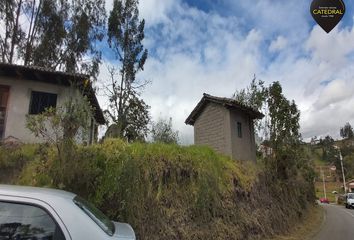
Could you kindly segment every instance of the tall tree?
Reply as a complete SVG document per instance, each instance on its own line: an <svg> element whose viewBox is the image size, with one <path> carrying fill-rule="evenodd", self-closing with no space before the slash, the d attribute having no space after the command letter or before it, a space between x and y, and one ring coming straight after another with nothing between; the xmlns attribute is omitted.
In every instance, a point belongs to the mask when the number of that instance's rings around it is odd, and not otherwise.
<svg viewBox="0 0 354 240"><path fill-rule="evenodd" d="M268 89L267 103L269 111L270 122L268 127L270 135L270 142L275 154L274 158L268 160L269 166L278 174L276 175L282 179L287 179L296 176L298 168L307 167L307 164L304 160L303 152L300 145L301 141L301 136L299 132L300 126L299 122L300 118L300 113L294 101L290 101L283 95L281 86L279 82L274 82Z"/></svg>
<svg viewBox="0 0 354 240"><path fill-rule="evenodd" d="M294 101L290 101L286 99L282 92L282 88L279 82L275 82L268 88L268 93L267 102L269 107L270 125L269 124L270 132L270 141L273 142L273 147L278 148L278 146L292 146L299 143L301 137L299 131L300 127L299 123L300 117L300 113Z"/></svg>
<svg viewBox="0 0 354 240"><path fill-rule="evenodd" d="M351 127L350 123L346 123L345 126L340 129L340 134L342 138L349 139L353 138L354 134L352 126Z"/></svg>
<svg viewBox="0 0 354 240"><path fill-rule="evenodd" d="M264 106L266 97L266 89L264 86L264 82L261 80L257 80L256 76L255 74L251 82L250 86L245 89L241 89L241 90L235 92L232 97L237 101L253 108L259 110Z"/></svg>
<svg viewBox="0 0 354 240"><path fill-rule="evenodd" d="M153 123L151 133L152 133L152 137L154 142L160 142L170 144L177 144L179 139L178 135L178 131L174 131L173 128L172 123L172 119L171 117L168 121L164 119L160 119L155 123Z"/></svg>
<svg viewBox="0 0 354 240"><path fill-rule="evenodd" d="M108 42L111 49L113 50L118 61L118 67L109 67L111 75L110 84L106 85L105 89L110 101L108 108L105 112L109 119L112 125L109 129L108 136L126 138L130 140L140 139L142 134L146 136L147 132L147 126L150 120L148 112L148 107L140 97L140 94L143 88L147 83L136 80L136 74L142 70L147 58L148 52L143 45L145 20L139 20L138 0L115 0L113 4L113 8L109 15L108 24ZM139 109L139 111L132 110L130 109Z"/></svg>
<svg viewBox="0 0 354 240"><path fill-rule="evenodd" d="M19 46L21 42L25 35L25 32L21 29L20 24L21 9L23 6L23 0L18 1L12 0L6 0L4 1L0 1L0 34L0 50L1 58L2 62L12 62L14 58L15 52L15 46Z"/></svg>
<svg viewBox="0 0 354 240"><path fill-rule="evenodd" d="M264 85L264 82L261 80L257 80L256 75L254 75L250 85L246 89L242 89L235 92L231 97L240 103L253 108L254 109L260 111L266 111L267 107L266 97L267 95L267 89ZM264 126L268 125L268 115L263 119L258 119L254 121L256 133L260 138L263 134L264 135L268 136L267 128Z"/></svg>
<svg viewBox="0 0 354 240"><path fill-rule="evenodd" d="M44 67L55 70L60 70L70 72L84 72L95 77L98 73L98 67L101 57L100 51L96 47L98 41L102 40L104 36L105 13L104 0L74 0L70 1L54 0L6 0L0 2L0 25L6 27L0 31L0 56L2 62L13 63L22 63L25 65L35 65Z"/></svg>
<svg viewBox="0 0 354 240"><path fill-rule="evenodd" d="M263 82L259 81L257 83L255 77L251 83L250 87L244 90L238 91L234 94L234 98L243 104L250 106L265 113L265 121L260 122L260 126L265 134L265 138L268 146L272 148L274 155L268 158L266 163L269 168L276 173L279 178L286 179L290 176L294 175L303 158L300 147L300 142L301 136L299 132L300 127L299 123L300 113L294 101L289 101L283 94L281 84L278 82L274 82L267 88L263 86Z"/></svg>

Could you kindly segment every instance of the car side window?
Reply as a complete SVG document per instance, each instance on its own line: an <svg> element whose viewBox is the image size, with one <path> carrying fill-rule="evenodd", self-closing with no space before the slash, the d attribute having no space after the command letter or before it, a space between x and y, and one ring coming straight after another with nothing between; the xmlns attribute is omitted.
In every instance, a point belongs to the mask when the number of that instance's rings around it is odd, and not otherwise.
<svg viewBox="0 0 354 240"><path fill-rule="evenodd" d="M39 207L20 203L0 202L0 240L4 239L15 240L23 240L27 239L36 240L65 240L63 233L52 218L46 211Z"/></svg>

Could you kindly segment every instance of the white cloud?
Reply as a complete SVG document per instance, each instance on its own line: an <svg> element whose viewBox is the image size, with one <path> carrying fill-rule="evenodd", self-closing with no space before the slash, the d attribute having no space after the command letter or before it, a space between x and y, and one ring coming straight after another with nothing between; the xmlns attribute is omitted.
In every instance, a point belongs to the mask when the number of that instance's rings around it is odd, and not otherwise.
<svg viewBox="0 0 354 240"><path fill-rule="evenodd" d="M168 12L172 10L174 6L178 3L179 0L141 0L139 4L139 11L140 17L146 21L147 27L152 25L161 23L162 22L168 21L168 17L167 16ZM106 0L106 9L108 14L111 11L113 7L113 1L115 0Z"/></svg>
<svg viewBox="0 0 354 240"><path fill-rule="evenodd" d="M269 51L271 52L275 52L283 50L287 45L288 43L287 39L282 36L278 36L275 40L272 41L269 47Z"/></svg>
<svg viewBox="0 0 354 240"><path fill-rule="evenodd" d="M339 30L336 28L328 34L323 31L319 26L316 26L311 32L307 42L305 46L307 50L311 51L314 60L321 62L327 62L331 64L331 71L335 71L337 67L340 68L346 63L348 59L346 58L348 54L353 53L354 49L354 28L347 28Z"/></svg>
<svg viewBox="0 0 354 240"><path fill-rule="evenodd" d="M324 88L319 96L318 100L314 103L314 105L318 110L322 110L322 109L331 105L339 104L343 101L346 101L349 97L349 99L354 96L354 82L346 81L342 80L338 79L340 80L335 80L331 82Z"/></svg>
<svg viewBox="0 0 354 240"><path fill-rule="evenodd" d="M152 53L149 57L144 70L138 77L151 80L152 84L146 88L143 97L151 107L151 115L155 121L160 117L167 118L172 116L174 127L179 131L182 142L188 144L193 143L193 128L184 124L186 118L205 92L216 95L228 97L237 89L247 87L254 73L268 84L274 81L280 81L286 96L295 100L301 111L301 132L305 138L330 134L336 137L341 126L347 121L354 123L354 112L352 108L354 104L354 57L354 28L337 28L327 35L317 26L312 28L305 18L308 13L308 1L253 1L251 10L249 1L244 0L232 2L242 14L235 16L223 16L213 11L208 13L192 8L178 0L146 0L140 2L140 11L147 23L145 44ZM269 51L273 56L269 58Z"/></svg>
<svg viewBox="0 0 354 240"><path fill-rule="evenodd" d="M172 10L176 3L176 1L172 0L141 0L140 3L139 7L140 13L140 17L144 18L146 22L147 26L148 26L168 21L168 15L167 17L168 12Z"/></svg>

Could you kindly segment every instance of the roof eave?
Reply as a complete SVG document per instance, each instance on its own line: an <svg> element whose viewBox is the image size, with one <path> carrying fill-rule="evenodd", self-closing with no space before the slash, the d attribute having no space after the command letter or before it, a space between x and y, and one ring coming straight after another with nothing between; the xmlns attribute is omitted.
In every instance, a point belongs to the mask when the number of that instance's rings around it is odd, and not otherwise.
<svg viewBox="0 0 354 240"><path fill-rule="evenodd" d="M261 113L260 112L244 106L235 106L235 104L231 104L226 102L222 102L222 100L220 99L214 99L217 98L210 95L204 93L202 98L198 103L197 105L190 114L185 121L185 124L193 126L196 120L199 116L202 110L208 102L210 102L218 104L228 108L237 109L245 112L249 115L250 115L252 119L262 119L265 115Z"/></svg>
<svg viewBox="0 0 354 240"><path fill-rule="evenodd" d="M61 85L65 86L69 86L72 84L81 89L88 98L92 107L94 107L94 117L96 122L102 125L106 123L102 110L99 104L94 90L90 82L86 87L84 82L90 78L88 75L75 73L69 73L57 71L46 69L42 67L30 66L25 66L14 64L4 63L0 63L0 75L5 76L36 81L41 82L45 82L51 84ZM52 76L53 78L49 77Z"/></svg>

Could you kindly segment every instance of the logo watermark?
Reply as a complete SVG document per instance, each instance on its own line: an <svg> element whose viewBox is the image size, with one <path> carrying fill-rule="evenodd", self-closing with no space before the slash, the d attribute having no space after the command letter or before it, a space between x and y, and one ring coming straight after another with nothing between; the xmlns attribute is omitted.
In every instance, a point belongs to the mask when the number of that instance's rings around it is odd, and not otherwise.
<svg viewBox="0 0 354 240"><path fill-rule="evenodd" d="M312 16L322 29L328 33L340 22L343 17L345 13L345 5L343 1L341 0L313 0L310 9Z"/></svg>

